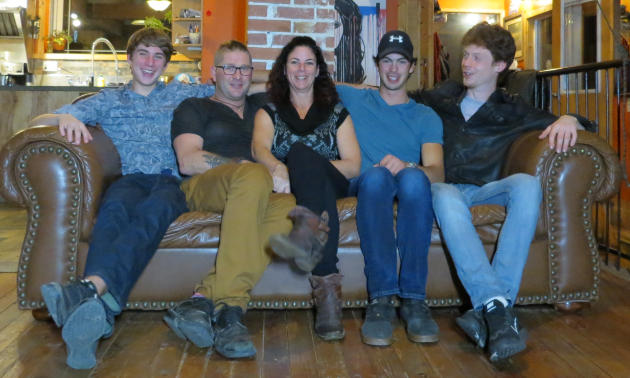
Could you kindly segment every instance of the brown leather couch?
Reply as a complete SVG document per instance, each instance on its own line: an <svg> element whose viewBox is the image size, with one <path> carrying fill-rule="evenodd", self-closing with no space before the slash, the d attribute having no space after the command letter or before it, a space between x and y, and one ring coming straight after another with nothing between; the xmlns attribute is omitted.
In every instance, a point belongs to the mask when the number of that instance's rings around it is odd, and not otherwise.
<svg viewBox="0 0 630 378"><path fill-rule="evenodd" d="M104 189L122 173L119 157L110 139L99 129L92 131L92 143L76 146L65 141L53 126L38 126L18 132L0 151L0 177L2 194L6 200L28 207L28 223L19 265L17 292L21 309L39 309L44 306L39 286L50 281L69 282L81 276L88 250L88 242ZM502 174L526 173L539 177L544 193L541 216L530 251L518 298L518 304L569 304L597 300L600 268L592 214L593 202L606 200L617 192L621 175L617 155L600 137L580 130L577 144L566 153L557 154L548 148L545 140L538 140L539 132L530 132L514 142ZM192 212L183 215L171 225L157 252L130 295L128 309L164 309L189 296L195 286L213 265L218 245L221 214ZM310 287L306 276L286 261L274 260L252 293L251 308L306 308L311 306ZM355 197L338 201L341 224L339 267L343 277L344 307L365 307L367 298L364 265L355 223ZM440 237L440 230L434 227L429 256L428 300L431 306L450 306L463 304L468 297L458 280L453 264ZM503 207L494 205L473 207L473 221L486 248L488 256L492 255L505 213Z"/></svg>

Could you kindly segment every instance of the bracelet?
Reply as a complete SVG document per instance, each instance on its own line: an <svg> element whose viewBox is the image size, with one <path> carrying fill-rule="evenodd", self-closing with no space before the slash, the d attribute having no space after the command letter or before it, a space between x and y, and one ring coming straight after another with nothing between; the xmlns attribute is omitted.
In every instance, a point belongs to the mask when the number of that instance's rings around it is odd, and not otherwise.
<svg viewBox="0 0 630 378"><path fill-rule="evenodd" d="M408 161L404 164L408 167L411 168L417 168L418 166L418 164L414 162Z"/></svg>

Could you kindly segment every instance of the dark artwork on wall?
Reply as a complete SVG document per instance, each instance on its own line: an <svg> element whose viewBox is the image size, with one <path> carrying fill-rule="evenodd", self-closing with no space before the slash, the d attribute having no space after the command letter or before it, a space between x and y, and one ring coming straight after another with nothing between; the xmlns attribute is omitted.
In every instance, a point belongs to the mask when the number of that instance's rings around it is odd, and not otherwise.
<svg viewBox="0 0 630 378"><path fill-rule="evenodd" d="M335 23L335 29L336 41L339 34L339 40L335 47L336 67L336 81L350 83L362 83L365 79L364 69L361 64L364 58L364 52L363 43L361 39L362 21L362 16L358 6L353 0L335 0L335 9L338 15L338 19ZM341 33L337 33L339 28L341 28Z"/></svg>

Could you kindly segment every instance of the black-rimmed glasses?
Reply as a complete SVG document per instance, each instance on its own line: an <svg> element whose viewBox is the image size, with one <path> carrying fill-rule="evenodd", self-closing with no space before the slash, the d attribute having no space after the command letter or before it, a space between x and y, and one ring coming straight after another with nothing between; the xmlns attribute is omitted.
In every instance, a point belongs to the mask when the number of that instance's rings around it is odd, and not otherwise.
<svg viewBox="0 0 630 378"><path fill-rule="evenodd" d="M222 68L225 74L228 75L234 75L238 69L240 71L241 75L246 76L251 76L254 68L250 66L242 66L238 67L230 65L223 65L221 66L214 66L217 68Z"/></svg>

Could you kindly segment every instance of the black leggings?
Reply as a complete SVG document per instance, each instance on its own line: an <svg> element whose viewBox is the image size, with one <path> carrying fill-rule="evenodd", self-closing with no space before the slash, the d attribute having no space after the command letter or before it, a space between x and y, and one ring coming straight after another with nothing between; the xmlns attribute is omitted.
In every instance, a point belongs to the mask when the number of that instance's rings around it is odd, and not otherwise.
<svg viewBox="0 0 630 378"><path fill-rule="evenodd" d="M309 209L320 216L323 211L328 211L330 229L327 242L324 247L322 261L313 269L312 274L316 276L324 276L339 272L336 265L338 261L337 253L339 238L339 221L336 200L347 197L349 182L345 177L332 163L309 147L300 142L296 142L291 147L286 157L286 164L288 168L291 190L296 199L296 203Z"/></svg>

